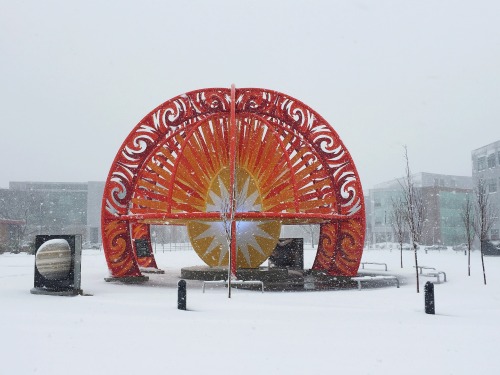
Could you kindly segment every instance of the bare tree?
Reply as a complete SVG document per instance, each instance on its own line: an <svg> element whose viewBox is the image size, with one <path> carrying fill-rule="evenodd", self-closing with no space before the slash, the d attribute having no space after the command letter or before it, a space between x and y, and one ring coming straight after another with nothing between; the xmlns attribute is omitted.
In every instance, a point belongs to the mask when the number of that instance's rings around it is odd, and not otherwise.
<svg viewBox="0 0 500 375"><path fill-rule="evenodd" d="M488 239L488 234L496 219L494 212L494 209L487 190L486 183L483 178L479 178L475 187L475 216L474 225L475 231L480 240L480 249L484 283L486 286L486 276L483 252L485 244Z"/></svg>
<svg viewBox="0 0 500 375"><path fill-rule="evenodd" d="M237 261L236 257L237 249L237 223L235 219L235 213L237 204L236 193L237 189L235 183L233 183L230 189L226 189L225 185L221 191L220 216L223 223L224 231L226 239L227 252L228 256L228 274L227 278L228 288L228 298L231 298L232 281L236 279L236 267ZM235 254L232 253L233 245L235 249ZM222 244L222 251L226 247Z"/></svg>
<svg viewBox="0 0 500 375"><path fill-rule="evenodd" d="M401 197L391 199L392 201L391 224L393 231L394 235L398 242L400 247L400 258L401 268L403 268L403 244L405 237L406 231L406 227L405 205Z"/></svg>
<svg viewBox="0 0 500 375"><path fill-rule="evenodd" d="M315 248L314 247L315 243L315 238L318 238L319 234L319 225L315 224L309 224L305 225L300 225L300 229L304 232L309 236L310 236L311 242L311 247Z"/></svg>
<svg viewBox="0 0 500 375"><path fill-rule="evenodd" d="M466 255L468 249L468 276L470 276L470 263L471 249L473 241L475 236L474 221L474 209L473 202L469 194L466 194L465 200L462 206L461 215L462 224L464 225L465 235L467 243Z"/></svg>
<svg viewBox="0 0 500 375"><path fill-rule="evenodd" d="M408 226L410 237L414 252L417 290L419 294L419 282L418 259L417 252L423 229L425 218L425 207L421 190L417 189L413 180L412 180L407 149L406 145L404 147L405 153L404 153L406 164L406 175L402 184L403 190L403 199L405 210L406 221Z"/></svg>
<svg viewBox="0 0 500 375"><path fill-rule="evenodd" d="M24 222L20 227L17 246L19 246L19 240L24 240L29 233L29 227L33 225L32 223L35 219L36 215L33 213L36 212L35 207L39 207L39 202L35 200L33 196L26 194L18 194L15 192L8 191L0 199L0 218L15 220L19 220Z"/></svg>

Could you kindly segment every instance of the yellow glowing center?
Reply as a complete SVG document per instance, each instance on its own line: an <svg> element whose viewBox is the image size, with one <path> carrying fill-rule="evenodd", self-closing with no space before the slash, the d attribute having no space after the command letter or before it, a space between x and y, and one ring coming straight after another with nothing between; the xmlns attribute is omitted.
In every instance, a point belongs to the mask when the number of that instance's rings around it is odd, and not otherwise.
<svg viewBox="0 0 500 375"><path fill-rule="evenodd" d="M188 232L192 246L196 252L208 266L227 266L229 257L230 225L230 219L229 214L230 206L229 181L230 177L229 168L223 168L212 181L205 202L205 212L221 212L221 221L207 222L196 221L188 223ZM281 226L279 221L238 221L236 225L237 253L237 268L256 268L270 256L279 238ZM235 192L236 204L235 211L240 212L259 212L264 210L260 193L254 179L244 168L237 168L235 182L236 187Z"/></svg>

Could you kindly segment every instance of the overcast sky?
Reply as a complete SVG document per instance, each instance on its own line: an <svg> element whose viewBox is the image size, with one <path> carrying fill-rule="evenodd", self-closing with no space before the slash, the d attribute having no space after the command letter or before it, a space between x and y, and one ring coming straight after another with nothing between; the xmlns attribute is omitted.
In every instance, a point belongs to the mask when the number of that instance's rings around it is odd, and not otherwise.
<svg viewBox="0 0 500 375"><path fill-rule="evenodd" d="M403 145L407 145L413 172L471 175L471 150L500 139L500 1L431 0L261 1L16 1L0 0L0 188L7 188L9 181L104 181L118 149L130 131L147 113L166 100L188 91L209 87L260 87L280 91L301 100L321 114L334 127L353 157L366 192L376 184L404 174Z"/></svg>

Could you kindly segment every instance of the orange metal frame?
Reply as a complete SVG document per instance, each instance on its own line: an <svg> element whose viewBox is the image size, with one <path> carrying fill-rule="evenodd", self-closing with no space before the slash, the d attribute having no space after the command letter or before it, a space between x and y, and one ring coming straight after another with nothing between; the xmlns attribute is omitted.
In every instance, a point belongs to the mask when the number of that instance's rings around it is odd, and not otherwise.
<svg viewBox="0 0 500 375"><path fill-rule="evenodd" d="M112 164L104 190L102 209L102 223L103 245L110 273L116 278L141 276L140 267L157 267L152 250L150 257L137 258L135 247L135 239L150 239L149 225L159 223L179 224L184 225L191 220L218 221L223 214L228 216L231 226L231 273L236 274L236 221L274 219L286 224L320 223L321 227L319 244L313 269L326 271L331 275L353 276L357 273L363 248L366 224L363 194L358 174L349 153L335 131L320 115L298 100L278 92L262 89L236 89L233 84L232 89L217 88L197 90L176 97L158 106L139 122L123 143ZM265 208L260 212L237 212L235 208L235 179L236 169L244 165L258 181ZM222 168L229 167L230 179L229 185L230 199L229 212L204 212L202 203L206 198L209 180Z"/></svg>

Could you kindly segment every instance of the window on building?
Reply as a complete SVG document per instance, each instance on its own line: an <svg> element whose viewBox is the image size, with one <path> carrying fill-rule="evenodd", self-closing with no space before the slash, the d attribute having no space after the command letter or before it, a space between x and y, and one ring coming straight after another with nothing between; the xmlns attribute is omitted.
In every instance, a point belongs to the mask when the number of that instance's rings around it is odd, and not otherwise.
<svg viewBox="0 0 500 375"><path fill-rule="evenodd" d="M98 228L96 227L91 227L90 230L90 242L95 243L99 242L98 239Z"/></svg>
<svg viewBox="0 0 500 375"><path fill-rule="evenodd" d="M482 170L486 169L486 158L483 156L477 158L477 169L478 171L482 171Z"/></svg>
<svg viewBox="0 0 500 375"><path fill-rule="evenodd" d="M488 189L489 193L492 193L497 192L497 184L496 179L489 179L488 182Z"/></svg>
<svg viewBox="0 0 500 375"><path fill-rule="evenodd" d="M491 229L490 234L490 239L493 240L499 240L500 238L499 230L497 229Z"/></svg>
<svg viewBox="0 0 500 375"><path fill-rule="evenodd" d="M496 165L496 155L493 153L489 155L488 154L487 161L488 168L494 168Z"/></svg>

